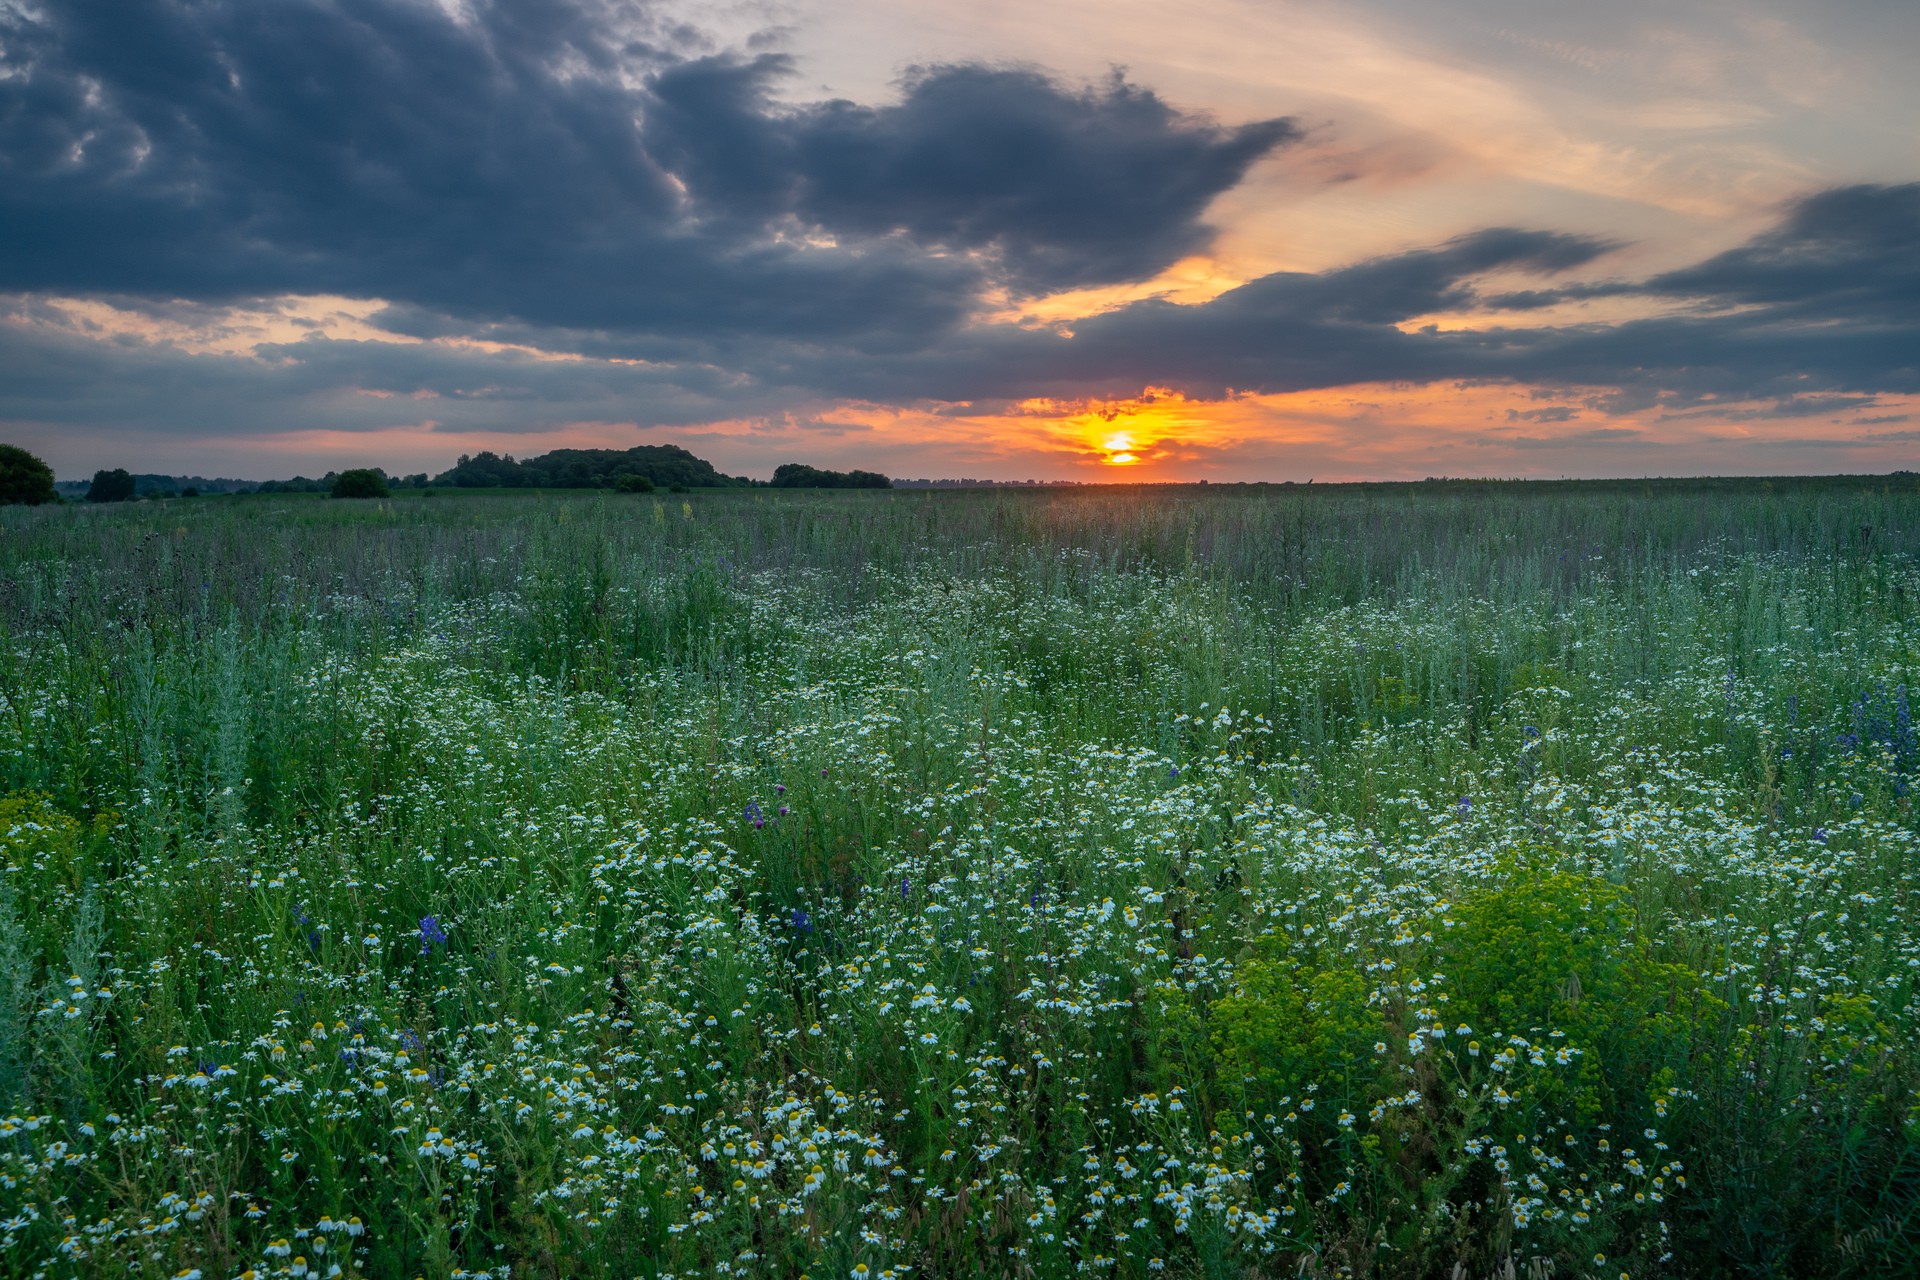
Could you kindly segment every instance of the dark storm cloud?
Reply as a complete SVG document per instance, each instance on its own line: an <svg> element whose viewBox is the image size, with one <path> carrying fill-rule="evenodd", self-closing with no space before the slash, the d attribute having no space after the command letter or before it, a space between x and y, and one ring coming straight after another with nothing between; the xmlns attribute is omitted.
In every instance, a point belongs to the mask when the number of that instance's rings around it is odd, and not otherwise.
<svg viewBox="0 0 1920 1280"><path fill-rule="evenodd" d="M954 336L935 349L886 359L801 361L790 372L878 399L923 395L944 400L1130 394L1150 383L1209 398L1231 391L1279 392L1384 380L1428 381L1446 377L1499 376L1498 361L1440 337L1402 332L1395 323L1471 302L1473 276L1493 270L1555 272L1591 262L1610 246L1585 236L1491 228L1432 248L1377 259L1322 273L1275 273L1247 283L1199 306L1148 299L1074 323L1071 335L1006 327L978 329Z"/></svg>
<svg viewBox="0 0 1920 1280"><path fill-rule="evenodd" d="M1920 317L1920 183L1897 185L1858 184L1817 192L1792 204L1777 226L1746 243L1700 263L1641 281L1585 283L1557 289L1526 290L1486 296L1481 304L1494 309L1525 310L1591 298L1641 295L1696 301L1708 310L1735 307L1759 307L1768 322L1835 321L1864 326L1880 322L1912 327Z"/></svg>
<svg viewBox="0 0 1920 1280"><path fill-rule="evenodd" d="M1178 115L1156 96L1115 76L1100 89L1070 94L1034 71L963 66L924 70L909 79L902 103L879 109L839 101L808 111L794 121L803 214L825 225L881 235L898 229L924 243L994 251L1020 285L1035 291L1142 278L1207 245L1210 235L1199 216L1218 193L1236 184L1255 161L1301 134L1291 120L1275 119L1229 129L1195 124Z"/></svg>
<svg viewBox="0 0 1920 1280"><path fill-rule="evenodd" d="M1832 320L1859 326L1890 324L1911 330L1920 319L1920 182L1896 186L1856 185L1819 192L1796 203L1778 227L1744 245L1685 269L1664 274L1646 283L1645 291L1677 297L1706 299L1720 305L1759 306L1769 322Z"/></svg>
<svg viewBox="0 0 1920 1280"><path fill-rule="evenodd" d="M1104 86L1075 92L1030 69L939 65L908 76L900 103L879 108L838 101L781 114L770 107L772 83L789 69L784 58L768 54L750 61L716 57L681 63L654 76L647 134L650 149L712 203L716 219L758 221L786 213L837 232L873 237L902 233L924 247L987 251L1017 288L1034 291L1143 278L1208 243L1211 233L1198 219L1212 198L1238 182L1253 162L1301 134L1286 118L1225 128L1182 117L1152 93L1114 76Z"/></svg>
<svg viewBox="0 0 1920 1280"><path fill-rule="evenodd" d="M879 348L925 340L953 326L996 278L1019 288L1137 278L1205 243L1204 206L1294 132L1282 120L1228 129L1178 115L1152 94L1117 80L1097 90L1072 90L1033 72L950 66L915 75L895 105L780 109L768 96L783 60L688 59L642 8L580 0L483 0L462 23L423 0L74 0L36 14L0 9L0 288L211 299L303 292L389 298L399 307L473 319L725 342L782 335Z"/></svg>
<svg viewBox="0 0 1920 1280"><path fill-rule="evenodd" d="M1417 317L1505 301L1477 297L1474 278L1490 271L1552 273L1589 264L1610 247L1591 238L1510 230L1488 230L1438 246L1317 274L1275 273L1192 307L1150 299L1077 323L1072 336L994 329L943 343L937 361L921 353L836 367L829 377L850 379L872 396L907 395L916 384L945 399L1123 393L1150 383L1205 397L1236 391L1281 392L1377 381L1490 380L1619 389L1589 406L1604 411L1771 398L1775 417L1828 411L1823 395L1920 393L1920 186L1854 186L1817 194L1790 208L1778 226L1736 249L1689 268L1638 282L1607 282L1528 292L1544 302L1595 296L1638 296L1679 312L1620 323L1447 332L1404 332L1395 325Z"/></svg>
<svg viewBox="0 0 1920 1280"><path fill-rule="evenodd" d="M1614 324L1499 331L1457 339L1480 360L1492 359L1512 378L1621 387L1614 408L1771 398L1780 416L1829 411L1837 396L1920 393L1920 184L1862 185L1820 191L1790 206L1778 225L1743 245L1691 266L1640 282L1617 282L1558 291L1557 298L1601 295L1641 297L1682 307L1678 314Z"/></svg>

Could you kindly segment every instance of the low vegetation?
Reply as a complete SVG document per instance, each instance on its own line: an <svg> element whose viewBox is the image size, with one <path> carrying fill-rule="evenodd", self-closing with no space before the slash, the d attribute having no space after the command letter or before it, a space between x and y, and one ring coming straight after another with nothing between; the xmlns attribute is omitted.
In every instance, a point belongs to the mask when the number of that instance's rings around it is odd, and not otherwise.
<svg viewBox="0 0 1920 1280"><path fill-rule="evenodd" d="M0 1239L9 1274L58 1276L1120 1276L1886 1276L1920 1269L1920 749L1909 696L1920 668L1920 493L1899 484L1558 487L451 495L432 502L321 503L292 498L0 512Z"/></svg>

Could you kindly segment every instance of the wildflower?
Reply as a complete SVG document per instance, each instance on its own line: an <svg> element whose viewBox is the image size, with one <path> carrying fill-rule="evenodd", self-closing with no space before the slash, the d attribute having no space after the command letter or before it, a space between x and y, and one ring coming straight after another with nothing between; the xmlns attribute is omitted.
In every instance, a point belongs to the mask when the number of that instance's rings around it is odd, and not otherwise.
<svg viewBox="0 0 1920 1280"><path fill-rule="evenodd" d="M421 944L421 955L429 954L434 946L446 943L447 939L435 915L426 915L419 920L419 933Z"/></svg>

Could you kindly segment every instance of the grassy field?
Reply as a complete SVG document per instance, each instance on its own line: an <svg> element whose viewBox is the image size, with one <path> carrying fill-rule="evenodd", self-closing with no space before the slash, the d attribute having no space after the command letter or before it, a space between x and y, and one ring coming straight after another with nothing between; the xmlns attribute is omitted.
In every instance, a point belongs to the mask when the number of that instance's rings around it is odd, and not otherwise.
<svg viewBox="0 0 1920 1280"><path fill-rule="evenodd" d="M1920 668L1920 492L1898 482L957 492L434 495L374 503L263 496L0 512L0 1274L41 1276L704 1277L1882 1276L1920 1273L1920 747L1908 697Z"/></svg>

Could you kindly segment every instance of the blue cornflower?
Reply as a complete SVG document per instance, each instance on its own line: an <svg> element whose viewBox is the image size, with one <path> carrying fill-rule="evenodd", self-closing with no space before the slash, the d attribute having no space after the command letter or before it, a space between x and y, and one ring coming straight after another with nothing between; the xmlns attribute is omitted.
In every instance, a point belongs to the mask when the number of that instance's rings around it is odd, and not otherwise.
<svg viewBox="0 0 1920 1280"><path fill-rule="evenodd" d="M435 945L447 943L447 938L436 916L430 915L421 918L419 924L419 934L421 942L421 955L429 954Z"/></svg>
<svg viewBox="0 0 1920 1280"><path fill-rule="evenodd" d="M803 908L796 907L791 909L790 925L793 930L799 933L809 933L812 927L810 916Z"/></svg>

